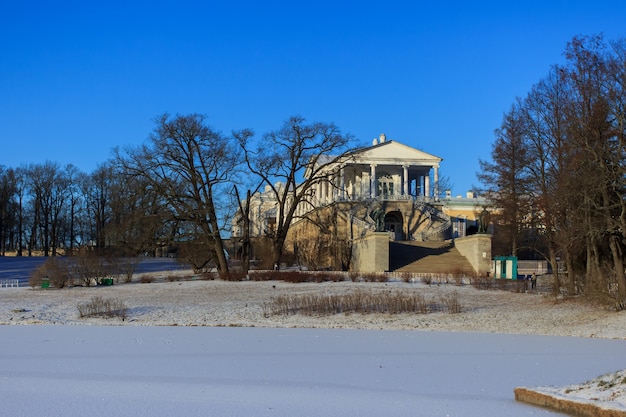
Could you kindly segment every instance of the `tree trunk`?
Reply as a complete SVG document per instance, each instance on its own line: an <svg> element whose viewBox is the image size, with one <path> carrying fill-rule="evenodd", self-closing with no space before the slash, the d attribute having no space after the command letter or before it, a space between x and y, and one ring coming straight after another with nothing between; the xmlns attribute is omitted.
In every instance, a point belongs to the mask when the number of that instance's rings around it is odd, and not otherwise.
<svg viewBox="0 0 626 417"><path fill-rule="evenodd" d="M249 271L250 267L250 219L249 215L250 211L251 192L248 188L246 198L246 205L242 212L244 225L243 225L242 248L242 272L247 275Z"/></svg>
<svg viewBox="0 0 626 417"><path fill-rule="evenodd" d="M225 255L224 250L223 243L221 239L216 239L215 242L216 254L218 262L218 273L221 275L229 272L228 262Z"/></svg>
<svg viewBox="0 0 626 417"><path fill-rule="evenodd" d="M580 294L580 282L578 282L577 276L574 270L573 258L569 250L566 254L566 268L568 276L568 280L573 290L573 294Z"/></svg>
<svg viewBox="0 0 626 417"><path fill-rule="evenodd" d="M617 288L616 301L616 306L617 310L621 310L625 307L626 297L625 278L623 256L620 244L621 237L617 235L611 235L609 245L611 250L614 266L614 270Z"/></svg>
<svg viewBox="0 0 626 417"><path fill-rule="evenodd" d="M283 253L284 243L286 239L286 235L282 234L278 235L273 239L272 264L273 269L280 270L280 263Z"/></svg>
<svg viewBox="0 0 626 417"><path fill-rule="evenodd" d="M552 266L553 276L553 286L552 291L554 296L557 297L560 293L561 282L558 269L558 262L556 257L556 253L552 244L549 244L549 254L550 262Z"/></svg>

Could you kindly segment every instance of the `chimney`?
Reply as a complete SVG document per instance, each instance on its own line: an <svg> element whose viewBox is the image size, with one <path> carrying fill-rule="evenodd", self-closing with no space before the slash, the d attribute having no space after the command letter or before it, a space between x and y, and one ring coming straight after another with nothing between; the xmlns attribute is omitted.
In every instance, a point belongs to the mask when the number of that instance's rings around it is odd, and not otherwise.
<svg viewBox="0 0 626 417"><path fill-rule="evenodd" d="M375 137L372 141L372 145L377 145L378 143L377 137L376 139Z"/></svg>
<svg viewBox="0 0 626 417"><path fill-rule="evenodd" d="M386 140L386 136L383 132L381 135L380 133L379 139L380 143L384 143Z"/></svg>

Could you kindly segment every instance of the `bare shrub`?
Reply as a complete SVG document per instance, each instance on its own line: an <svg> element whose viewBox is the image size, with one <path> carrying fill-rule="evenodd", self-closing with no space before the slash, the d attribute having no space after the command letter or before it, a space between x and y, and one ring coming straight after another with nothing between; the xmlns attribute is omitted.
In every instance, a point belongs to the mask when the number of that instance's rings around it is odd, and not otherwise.
<svg viewBox="0 0 626 417"><path fill-rule="evenodd" d="M441 296L441 300L442 304L446 307L448 314L456 314L461 313L462 307L459 295L457 291L452 292Z"/></svg>
<svg viewBox="0 0 626 417"><path fill-rule="evenodd" d="M364 282L382 282L380 283L388 282L389 280L388 276L384 274L380 273L376 273L372 272L373 273L368 273L362 274L362 278Z"/></svg>
<svg viewBox="0 0 626 417"><path fill-rule="evenodd" d="M493 282L493 286L497 289L503 291L508 290L509 286L509 280L507 279L494 279Z"/></svg>
<svg viewBox="0 0 626 417"><path fill-rule="evenodd" d="M494 284L494 279L487 276L479 276L471 278L471 285L475 288L481 290L488 290L493 288Z"/></svg>
<svg viewBox="0 0 626 417"><path fill-rule="evenodd" d="M249 276L252 281L267 281L276 280L276 272L278 271L271 271L265 270L267 271L249 271Z"/></svg>
<svg viewBox="0 0 626 417"><path fill-rule="evenodd" d="M140 261L140 259L136 257L125 257L123 258L118 258L117 263L118 261L118 268L121 274L124 278L124 282L128 283L132 282L132 279L135 272Z"/></svg>
<svg viewBox="0 0 626 417"><path fill-rule="evenodd" d="M97 255L91 252L83 252L73 258L72 267L73 274L82 281L84 285L89 286L93 283L97 283L102 278L114 275L115 273L113 265L105 258Z"/></svg>
<svg viewBox="0 0 626 417"><path fill-rule="evenodd" d="M72 280L68 265L66 261L57 259L56 257L50 257L43 264L33 271L29 279L29 285L33 288L41 286L44 279L48 279L51 286L60 289L71 283Z"/></svg>
<svg viewBox="0 0 626 417"><path fill-rule="evenodd" d="M292 283L305 283L309 282L318 283L331 281L334 282L344 281L344 275L330 272L318 271L312 272L293 270L281 270L277 271L271 270L273 271L250 271L249 276L251 281L262 281L277 280Z"/></svg>
<svg viewBox="0 0 626 417"><path fill-rule="evenodd" d="M406 273L401 273L399 277L403 282L408 283L413 283L421 281L421 277L417 276L413 273L404 272Z"/></svg>
<svg viewBox="0 0 626 417"><path fill-rule="evenodd" d="M315 274L302 273L299 271L277 271L277 272L274 278L285 282L292 283L315 282L320 282L316 280L320 277Z"/></svg>
<svg viewBox="0 0 626 417"><path fill-rule="evenodd" d="M139 282L142 283L150 283L154 282L155 279L154 276L150 275L142 275L140 278Z"/></svg>
<svg viewBox="0 0 626 417"><path fill-rule="evenodd" d="M166 278L167 281L170 282L178 282L184 279L183 278L183 277L176 275L168 275Z"/></svg>
<svg viewBox="0 0 626 417"><path fill-rule="evenodd" d="M308 315L326 315L356 313L364 314L381 313L393 314L410 313L416 313L427 314L433 307L422 294L416 293L408 294L400 292L384 292L372 293L357 291L349 294L335 295L307 294L303 295L281 295L262 305L264 316L301 314Z"/></svg>
<svg viewBox="0 0 626 417"><path fill-rule="evenodd" d="M421 279L423 283L427 285L431 285L433 281L433 277L432 274L427 274L423 276L422 277Z"/></svg>
<svg viewBox="0 0 626 417"><path fill-rule="evenodd" d="M620 286L614 273L607 268L603 268L603 273L593 277L593 279L588 279L583 291L583 295L584 299L588 300L595 304L602 305L609 309L615 309L615 311L620 311L625 309L626 301L624 296L620 290ZM563 296L564 292L561 288L560 292Z"/></svg>
<svg viewBox="0 0 626 417"><path fill-rule="evenodd" d="M128 310L123 301L112 299L107 299L100 297L93 297L90 302L78 305L79 314L81 318L90 317L103 317L107 318L118 317L124 320L127 316L127 312Z"/></svg>
<svg viewBox="0 0 626 417"><path fill-rule="evenodd" d="M519 293L524 293L528 290L529 283L527 280L523 279L519 279L514 281L516 282L513 284L514 292Z"/></svg>
<svg viewBox="0 0 626 417"><path fill-rule="evenodd" d="M454 284L458 286L463 285L463 280L467 277L472 275L468 274L465 270L458 268L456 268L448 273L447 276L447 281L450 282L454 282Z"/></svg>
<svg viewBox="0 0 626 417"><path fill-rule="evenodd" d="M348 276L351 282L359 282L361 278L361 274L357 272L350 272L349 271Z"/></svg>
<svg viewBox="0 0 626 417"><path fill-rule="evenodd" d="M206 272L213 268L216 264L216 259L217 259L215 251L213 247L207 248L206 242L198 241L191 241L179 244L179 248L177 260L183 264L191 266L194 273L201 273Z"/></svg>
<svg viewBox="0 0 626 417"><path fill-rule="evenodd" d="M219 278L225 281L243 281L247 279L246 277L247 277L245 273L241 272L230 272L221 274Z"/></svg>

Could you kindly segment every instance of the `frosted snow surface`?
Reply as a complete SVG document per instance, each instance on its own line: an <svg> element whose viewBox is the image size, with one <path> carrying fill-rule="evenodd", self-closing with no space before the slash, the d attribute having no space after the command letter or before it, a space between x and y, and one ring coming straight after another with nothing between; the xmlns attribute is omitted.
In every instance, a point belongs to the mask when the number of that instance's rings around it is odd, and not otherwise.
<svg viewBox="0 0 626 417"><path fill-rule="evenodd" d="M565 385L624 368L626 341L570 337L410 331L193 327L26 325L22 326L0 326L0 402L3 416L104 416L289 416L464 416L553 416L558 414L514 401L513 390L516 386Z"/></svg>
<svg viewBox="0 0 626 417"><path fill-rule="evenodd" d="M604 408L609 408L613 410L619 410L626 413L626 370L616 372L608 373L581 384L577 384L560 387L535 387L534 390L554 397L582 403L592 403Z"/></svg>

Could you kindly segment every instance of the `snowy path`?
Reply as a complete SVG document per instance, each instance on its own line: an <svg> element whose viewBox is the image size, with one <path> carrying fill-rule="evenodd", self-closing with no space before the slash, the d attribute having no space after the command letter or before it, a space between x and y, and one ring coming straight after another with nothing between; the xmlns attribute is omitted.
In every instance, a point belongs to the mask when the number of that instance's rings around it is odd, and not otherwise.
<svg viewBox="0 0 626 417"><path fill-rule="evenodd" d="M407 331L175 327L51 326L0 326L0 389L4 416L168 416L360 416L539 416L556 414L514 401L513 390L516 386L563 385L578 382L626 367L626 341L567 337L528 336L473 333L444 333Z"/></svg>

